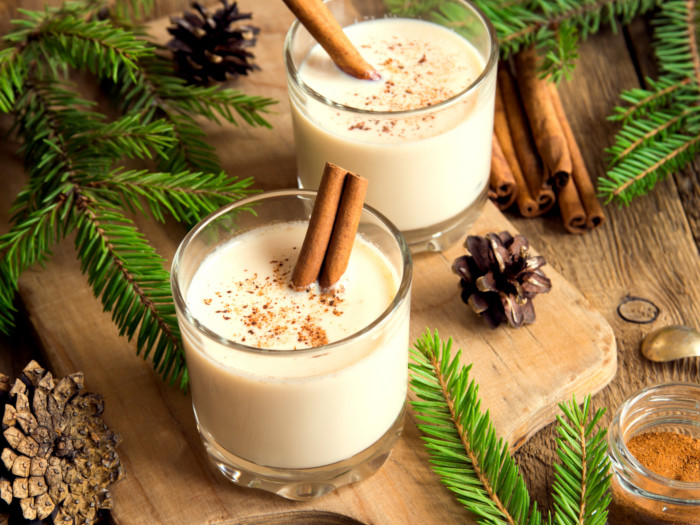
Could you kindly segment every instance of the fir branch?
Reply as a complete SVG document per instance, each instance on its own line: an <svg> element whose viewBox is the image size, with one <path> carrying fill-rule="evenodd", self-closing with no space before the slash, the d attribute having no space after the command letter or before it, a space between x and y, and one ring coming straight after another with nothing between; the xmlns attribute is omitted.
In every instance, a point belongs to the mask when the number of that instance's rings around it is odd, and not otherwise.
<svg viewBox="0 0 700 525"><path fill-rule="evenodd" d="M13 325L13 316L16 310L13 303L15 294L18 288L18 280L23 271L36 264L43 264L48 260L53 245L68 234L74 226L71 211L70 197L56 200L49 205L26 215L22 220L15 223L8 232L0 236L0 333L9 334Z"/></svg>
<svg viewBox="0 0 700 525"><path fill-rule="evenodd" d="M108 178L92 185L86 194L97 200L112 202L130 210L145 211L141 204L141 199L145 199L152 217L161 222L165 220L165 214L169 214L179 221L185 220L193 215L199 220L217 209L250 193L248 189L252 183L252 179L236 180L223 173L215 174L185 172L177 174L148 172L144 170L121 171L116 169Z"/></svg>
<svg viewBox="0 0 700 525"><path fill-rule="evenodd" d="M180 386L184 388L188 381L179 329L170 292L169 274L164 268L165 262L134 227L132 221L115 210L109 209L84 197L79 204L81 213L76 227L77 233L75 244L81 263L81 269L86 275L96 297L100 298L105 311L110 311L114 322L129 340L136 336L137 354L143 353L144 360L153 352L151 358L154 366L166 381L172 383L180 376Z"/></svg>
<svg viewBox="0 0 700 525"><path fill-rule="evenodd" d="M142 19L147 17L154 11L154 0L115 0L113 7L114 14L119 20L128 21L135 19Z"/></svg>
<svg viewBox="0 0 700 525"><path fill-rule="evenodd" d="M36 58L44 58L47 64L52 64L58 57L68 65L79 70L87 70L103 78L116 79L123 72L133 77L138 68L137 63L139 58L153 54L154 46L147 42L120 28L115 27L108 21L85 20L70 13L57 17L53 16L52 10L47 10L42 13L20 10L27 18L14 21L16 28L3 39L12 45L29 48L36 54Z"/></svg>
<svg viewBox="0 0 700 525"><path fill-rule="evenodd" d="M447 487L457 494L457 498L468 510L481 517L480 523L538 524L543 521L535 504L530 504L530 497L516 465L508 451L508 444L496 439L496 434L488 412L481 413L478 387L469 377L470 367L460 367L461 350L451 355L452 339L445 343L441 342L436 331L432 337L429 332L416 341L412 354L413 362L409 366L412 372L411 387L420 400L411 404L423 423L418 426L427 435L424 439L431 456L433 467Z"/></svg>
<svg viewBox="0 0 700 525"><path fill-rule="evenodd" d="M698 136L700 132L700 60L697 47L696 2L687 0L665 0L653 22L655 27L653 47L659 64L661 75L658 81L649 80L650 90L636 89L623 92L621 97L630 107L617 107L611 119L624 121L624 125L616 135L614 145L607 150L611 155L610 166L605 176L598 181L598 191L608 202L615 200L622 205L628 204L633 199L650 191L658 181L688 165L700 151Z"/></svg>
<svg viewBox="0 0 700 525"><path fill-rule="evenodd" d="M612 163L617 165L639 148L657 141L665 140L669 134L679 132L685 125L688 119L700 113L700 107L675 106L665 110L649 112L644 119L636 119L624 125L618 133L615 145L606 150L612 157Z"/></svg>
<svg viewBox="0 0 700 525"><path fill-rule="evenodd" d="M593 434L594 429L604 414L604 410L600 409L590 418L590 397L586 397L581 408L574 397L568 404L564 403L558 405L566 417L557 416L558 426L557 453L563 463L555 465L554 499L555 521L558 525L605 525L607 518L607 508L611 500L610 489L610 470L605 439L606 431L603 429Z"/></svg>
<svg viewBox="0 0 700 525"><path fill-rule="evenodd" d="M175 145L176 140L173 136L173 126L163 120L157 120L150 122L142 122L139 115L126 115L108 124L93 127L89 132L73 136L71 141L77 149L93 148L95 154L103 154L115 159L125 156L134 159L153 159L152 151L162 158Z"/></svg>
<svg viewBox="0 0 700 525"><path fill-rule="evenodd" d="M661 77L666 76L680 81L686 78L692 78L696 84L700 85L700 57L697 45L695 16L696 18L696 0L666 0L660 5L659 13L652 21L654 28L654 51L657 59Z"/></svg>
<svg viewBox="0 0 700 525"><path fill-rule="evenodd" d="M188 86L178 78L173 76L161 77L157 86L157 91L163 100L174 106L180 111L188 114L199 115L220 124L220 118L231 124L238 125L236 115L241 118L249 125L255 126L272 127L260 114L268 111L268 106L275 104L275 100L263 97L246 95L237 90L230 89L217 86ZM168 85L164 85L166 81Z"/></svg>
<svg viewBox="0 0 700 525"><path fill-rule="evenodd" d="M631 105L627 108L618 106L614 109L614 114L607 119L614 121L625 121L631 118L644 116L648 111L652 111L660 107L667 106L673 102L676 92L685 88L691 83L691 78L686 78L677 83L674 79L666 78L662 78L658 80L647 78L645 83L650 86L650 89L635 88L623 91L620 96L623 101Z"/></svg>
<svg viewBox="0 0 700 525"><path fill-rule="evenodd" d="M125 112L140 113L146 121L157 118L163 118L171 124L177 141L175 145L157 165L161 171L179 172L188 171L199 171L207 173L218 173L223 170L214 149L203 140L206 136L194 119L196 114L219 123L219 118L237 125L236 114L250 125L271 126L262 116L275 101L268 98L244 95L236 90L198 87L190 86L174 74L172 63L159 56L151 56L140 61L141 71L135 78L123 74L110 88L114 99L119 101L121 110Z"/></svg>
<svg viewBox="0 0 700 525"><path fill-rule="evenodd" d="M471 366L461 366L459 350L452 356L452 339L442 343L437 332L427 332L415 342L412 354L410 385L419 400L411 401L430 456L434 471L439 474L446 487L457 494L457 498L466 508L479 517L478 522L484 524L538 524L544 521L535 503L530 504L530 497L516 465L508 451L508 445L496 437L489 415L481 411L478 387L469 377ZM562 463L556 466L554 489L555 515L547 517L546 523L600 525L605 523L610 497L610 479L604 430L594 431L604 412L600 410L590 419L590 399L589 395L580 409L575 400L560 406L565 417L558 416L558 454Z"/></svg>
<svg viewBox="0 0 700 525"><path fill-rule="evenodd" d="M21 93L26 76L26 71L25 60L21 55L21 50L15 47L10 47L0 50L0 111L6 113L11 111L17 98Z"/></svg>
<svg viewBox="0 0 700 525"><path fill-rule="evenodd" d="M538 52L543 58L541 65L539 66L540 72L543 77L552 76L551 81L558 82L563 78L570 78L578 58L578 33L577 28L569 23L564 23L558 27L558 31L545 41L541 41L538 45Z"/></svg>
<svg viewBox="0 0 700 525"><path fill-rule="evenodd" d="M71 231L77 230L76 245L81 267L94 291L124 336L136 339L137 353L151 359L163 378L172 382L179 377L182 388L189 382L164 261L121 211L146 211L160 221L168 214L188 223L250 192L251 181L227 178L195 117L203 116L210 120L270 127L261 115L274 100L248 96L238 91L190 87L173 76L173 67L162 57L155 57L157 46L147 41L139 25L117 27L111 22L97 19L104 4L101 0L82 0L35 12L24 11L25 17L2 41L0 69L0 110L14 113L13 131L23 140L20 149L30 178L13 203L10 232L0 237L0 331L7 332L12 328L17 281L24 270L49 258L51 246ZM115 96L122 104L122 115L109 122L92 101L82 98L75 86L66 80L73 69L89 71L117 86ZM161 173L123 170L117 166L126 157L155 160L170 169ZM141 0L127 0L133 10L143 5Z"/></svg>
<svg viewBox="0 0 700 525"><path fill-rule="evenodd" d="M691 135L671 134L664 140L654 142L643 149L627 156L624 160L607 172L606 177L599 179L598 187L601 194L607 197L609 203L614 197L620 204L629 204L634 198L645 194L653 188L658 181L663 179L669 174L681 169L694 159L700 149L700 134Z"/></svg>
<svg viewBox="0 0 700 525"><path fill-rule="evenodd" d="M71 138L101 124L102 115L84 109L94 104L84 100L70 89L70 84L53 81L35 81L28 84L22 97L17 103L16 110L15 130L23 140L20 150L30 177L28 186L19 193L12 208L14 222L41 206L50 204L62 191L62 184L83 170L88 172L97 169L104 170L109 164L109 159L93 155L89 149L77 152L70 147Z"/></svg>

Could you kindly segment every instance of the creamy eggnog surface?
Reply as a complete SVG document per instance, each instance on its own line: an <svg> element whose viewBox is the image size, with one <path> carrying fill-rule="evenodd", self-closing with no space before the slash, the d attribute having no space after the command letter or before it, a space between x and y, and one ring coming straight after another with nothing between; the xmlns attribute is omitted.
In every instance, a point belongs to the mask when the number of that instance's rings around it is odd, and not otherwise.
<svg viewBox="0 0 700 525"><path fill-rule="evenodd" d="M391 315L383 317L378 327L364 335L352 336L382 316L397 294L400 278L381 250L357 235L346 274L330 290L320 290L316 284L299 292L290 288L291 274L307 228L307 222L286 222L263 226L240 234L215 249L201 261L184 296L192 318L217 337L206 337L192 329L182 330L197 420L204 437L229 453L260 466L297 469L324 466L347 459L364 450L383 436L402 414L407 390L408 302ZM216 340L217 338L267 350L240 349Z"/></svg>
<svg viewBox="0 0 700 525"><path fill-rule="evenodd" d="M382 75L379 81L357 80L336 67L321 46L314 46L299 67L298 79L326 101L300 96L290 87L299 179L303 187L317 188L326 160L335 163L370 179L367 202L383 213L404 232L426 228L454 219L483 197L489 174L495 76L490 74L483 86L473 92L464 92L482 75L487 61L469 41L451 30L427 21L399 18L383 18L351 24L343 29L361 54Z"/></svg>
<svg viewBox="0 0 700 525"><path fill-rule="evenodd" d="M365 59L380 73L382 79L375 81L360 80L344 73L336 66L320 45L314 46L298 71L306 85L332 101L361 110L390 112L410 110L428 107L457 95L474 82L484 69L484 61L469 42L456 33L439 25L421 20L398 18L386 18L359 22L343 29ZM430 119L410 130L374 129L379 140L396 143L398 137L418 139L433 134L434 124ZM355 130L373 130L371 119L364 128ZM333 119L340 128L342 119Z"/></svg>
<svg viewBox="0 0 700 525"><path fill-rule="evenodd" d="M352 262L339 283L323 292L316 282L306 290L296 291L291 288L291 276L308 224L300 222L264 227L238 236L230 243L219 247L205 259L192 280L187 296L188 306L195 317L208 328L226 339L258 348L277 349L299 349L317 346L340 340L369 325L388 307L398 288L398 278L377 249L358 237L353 249Z"/></svg>

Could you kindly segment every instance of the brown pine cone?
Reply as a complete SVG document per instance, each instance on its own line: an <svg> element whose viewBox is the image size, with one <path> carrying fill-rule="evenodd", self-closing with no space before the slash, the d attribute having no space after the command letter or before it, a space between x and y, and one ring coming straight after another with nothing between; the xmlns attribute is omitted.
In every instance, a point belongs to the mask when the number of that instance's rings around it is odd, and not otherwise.
<svg viewBox="0 0 700 525"><path fill-rule="evenodd" d="M259 28L246 24L237 24L242 20L251 19L251 13L240 13L236 2L229 4L227 0L221 0L223 7L213 13L196 1L192 3L193 11L184 13L182 17L172 17L171 21L174 25L166 29L174 37L166 44L171 50L180 75L190 83L206 85L212 80L222 82L230 77L235 78L239 75L245 75L259 67L251 62L255 56L248 50L255 45Z"/></svg>
<svg viewBox="0 0 700 525"><path fill-rule="evenodd" d="M535 321L535 313L532 299L536 294L548 292L551 288L551 282L540 268L546 264L543 256L529 256L529 243L523 235L512 236L509 232L489 233L484 236L469 236L464 244L471 255L458 257L453 264L453 270L461 279L462 290L461 299L484 318L489 327L495 328L507 320L512 327L518 327Z"/></svg>
<svg viewBox="0 0 700 525"><path fill-rule="evenodd" d="M0 472L0 497L9 505L18 505L24 518L30 520L51 518L54 524L90 524L98 521L100 509L111 509L111 497L108 486L123 477L124 472L115 450L120 440L119 436L107 427L101 417L105 405L100 395L81 391L83 387L83 373L75 373L55 382L51 375L32 360L10 389L5 388L0 395L6 403L2 423L4 440L1 458L6 470ZM1 376L0 385L10 386L6 376Z"/></svg>

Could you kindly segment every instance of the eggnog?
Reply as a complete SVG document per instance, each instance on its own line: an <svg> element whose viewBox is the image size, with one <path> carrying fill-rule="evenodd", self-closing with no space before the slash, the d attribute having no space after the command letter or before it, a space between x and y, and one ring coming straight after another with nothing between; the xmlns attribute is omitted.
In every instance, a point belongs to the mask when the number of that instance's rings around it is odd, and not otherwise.
<svg viewBox="0 0 700 525"><path fill-rule="evenodd" d="M241 212L236 216L248 221L217 241L207 241L207 227L184 240L174 263L173 285L191 382L193 404L199 429L210 453L225 474L238 482L240 465L258 466L277 471L312 469L337 464L361 454L400 429L407 389L410 258L396 247L396 240L386 232L377 237L380 219L369 217L367 240L361 233L356 237L349 265L341 280L326 291L314 284L298 292L291 285L291 274L308 226L306 206L297 213L285 216L281 202L294 196L260 196L255 216ZM245 483L256 487L265 476L252 471ZM326 484L332 486L364 477L360 476ZM286 484L295 476L285 475ZM186 263L189 256L197 262Z"/></svg>
<svg viewBox="0 0 700 525"><path fill-rule="evenodd" d="M442 249L461 236L484 200L489 174L495 86L496 44L488 38L489 24L483 20L482 31L471 41L440 24L408 18L376 18L347 25L344 30L361 54L382 75L379 81L358 80L342 72L319 45L307 46L295 43L304 28L293 28L287 38L287 68L300 186L317 188L326 161L338 164L370 180L367 202L383 213L402 230L414 250ZM439 238L452 228L458 230L446 240Z"/></svg>

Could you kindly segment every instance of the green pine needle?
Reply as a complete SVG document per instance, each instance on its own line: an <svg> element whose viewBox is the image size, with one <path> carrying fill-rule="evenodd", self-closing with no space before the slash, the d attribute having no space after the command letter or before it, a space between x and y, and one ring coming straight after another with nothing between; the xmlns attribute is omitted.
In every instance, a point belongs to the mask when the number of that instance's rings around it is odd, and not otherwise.
<svg viewBox="0 0 700 525"><path fill-rule="evenodd" d="M52 246L72 230L74 222L71 212L71 203L66 200L56 200L49 205L27 214L20 220L16 220L8 232L0 236L0 291L0 333L8 334L12 325L15 308L13 303L15 294L18 288L18 280L23 271L36 264L44 264L49 258Z"/></svg>
<svg viewBox="0 0 700 525"><path fill-rule="evenodd" d="M601 525L606 521L609 502L610 475L606 451L605 432L595 429L604 412L600 410L590 418L590 397L586 397L581 408L574 398L570 403L559 405L564 415L558 417L558 453L562 463L557 465L553 489L554 515L544 520L530 496L517 466L509 453L509 445L498 438L487 411L482 413L477 384L468 377L472 365L464 366L460 363L461 350L452 354L452 340L442 341L437 332L427 332L416 341L412 354L410 386L417 398L412 404L433 468L447 488L456 494L457 500L476 516L480 524L538 524L543 523Z"/></svg>
<svg viewBox="0 0 700 525"><path fill-rule="evenodd" d="M178 174L150 172L143 170L134 170L128 171L116 170L108 178L93 185L86 194L98 201L109 202L132 211L145 212L141 202L146 201L150 215L163 223L167 214L179 221L184 221L194 216L197 221L223 206L248 195L252 179L236 180L223 173L216 174L183 172Z"/></svg>
<svg viewBox="0 0 700 525"><path fill-rule="evenodd" d="M144 358L151 356L152 362L164 379L173 382L180 376L180 385L184 388L187 383L187 376L183 374L185 367L184 354L170 289L169 273L164 269L165 260L159 256L129 219L117 211L92 202L84 203L76 228L77 232L75 243L81 262L81 270L86 274L96 296L101 299L105 311L110 311L114 322L119 327L120 335L124 335L130 340L136 335L138 353L143 352Z"/></svg>
<svg viewBox="0 0 700 525"><path fill-rule="evenodd" d="M481 411L477 385L469 376L470 367L460 366L461 350L452 355L452 339L442 343L436 330L433 336L428 332L416 341L410 366L412 373L410 384L412 389L420 401L412 404L420 422L418 426L428 437L424 438L434 469L448 488L456 493L458 500L471 512L480 517L479 523L541 523L542 519L538 511L530 502L530 497L514 462L508 452L508 445L497 438L489 414ZM425 404L432 401L437 401L436 405Z"/></svg>
<svg viewBox="0 0 700 525"><path fill-rule="evenodd" d="M25 18L14 22L14 29L0 40L0 111L11 113L29 178L12 205L9 231L0 237L0 332L8 333L14 325L16 287L23 270L49 260L52 247L69 233L76 231L76 247L83 273L123 336L136 342L137 353L149 358L164 380L187 387L188 375L165 262L124 213L139 212L163 222L168 215L189 225L224 205L251 193L251 181L226 174L197 119L270 127L263 116L275 100L217 87L191 87L175 76L172 65L146 37L144 29L126 18L151 10L152 0L117 0L111 20L99 20L98 13L109 6L102 0L77 0L39 11L21 11ZM121 115L110 119L67 78L74 70L92 73L108 87ZM160 171L127 170L122 167L125 158L154 161Z"/></svg>
<svg viewBox="0 0 700 525"><path fill-rule="evenodd" d="M609 168L604 178L598 179L598 192L607 202L614 201L623 206L653 189L657 182L684 168L694 161L700 151L700 55L698 47L697 3L683 0L664 0L654 20L654 48L660 72L659 80L647 79L648 89L634 89L623 92L621 98L628 106L615 108L612 120L622 121L623 125L616 135L612 146L607 150L610 155Z"/></svg>
<svg viewBox="0 0 700 525"><path fill-rule="evenodd" d="M117 79L121 71L133 76L137 68L138 59L153 54L154 46L146 41L137 38L130 32L114 26L107 20L86 20L66 10L60 17L54 10L48 9L42 12L29 11L21 9L17 10L27 18L14 21L16 28L3 38L10 44L24 48L23 53L37 60L45 59L50 64L57 60L63 61L67 66L80 70L86 70L105 78Z"/></svg>

